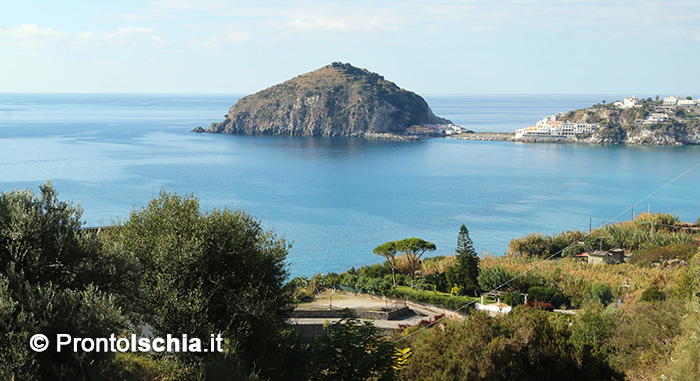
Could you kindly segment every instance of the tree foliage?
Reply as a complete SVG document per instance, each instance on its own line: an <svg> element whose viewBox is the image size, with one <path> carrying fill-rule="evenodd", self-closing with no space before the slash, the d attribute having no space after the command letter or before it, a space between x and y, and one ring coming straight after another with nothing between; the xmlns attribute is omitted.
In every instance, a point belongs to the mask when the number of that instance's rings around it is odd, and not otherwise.
<svg viewBox="0 0 700 381"><path fill-rule="evenodd" d="M76 353L64 350L58 353L54 344L40 354L28 350L30 336L38 333L45 334L51 343L59 332L74 337L107 337L111 334L118 334L125 328L125 319L114 295L102 291L99 287L104 281L85 270L88 262L100 263L99 253L91 251L88 237L79 231L82 210L71 203L58 200L56 189L50 183L40 186L40 195L36 196L31 190L17 190L0 194L0 349L0 379L17 379L74 379L94 376L113 355L108 353ZM123 269L115 264L114 271L121 274Z"/></svg>
<svg viewBox="0 0 700 381"><path fill-rule="evenodd" d="M373 253L385 257L387 262L391 268L392 276L392 282L394 287L398 286L397 285L396 280L396 256L397 252L396 241L390 241L382 244L376 247L373 251Z"/></svg>
<svg viewBox="0 0 700 381"><path fill-rule="evenodd" d="M144 318L158 334L187 334L198 338L220 333L226 340L228 353L235 353L250 366L265 353L265 346L282 326L291 307L291 295L282 288L287 276L285 261L289 246L285 240L262 228L260 222L242 211L224 208L205 212L201 211L198 199L192 195L182 196L161 191L147 206L132 211L128 220L109 232L105 239L107 247L122 247L137 258L144 271L144 298L148 308Z"/></svg>
<svg viewBox="0 0 700 381"><path fill-rule="evenodd" d="M364 380L371 379L388 380L393 379L394 372L393 368L395 355L395 344L385 338L380 329L376 328L371 322L367 321L362 322L354 318L347 317L328 326L328 336L322 339L316 349L315 361L310 379L315 380Z"/></svg>
<svg viewBox="0 0 700 381"><path fill-rule="evenodd" d="M589 379L609 379L620 376L598 357L591 356L589 351L580 356L575 350L575 346L571 339L571 329L568 320L526 307L520 307L500 318L493 318L481 313L473 314L465 322L449 321L438 328L422 332L413 344L413 355L403 374L409 379L434 380L455 380L460 379L479 380L512 379L532 380Z"/></svg>
<svg viewBox="0 0 700 381"><path fill-rule="evenodd" d="M469 232L465 225L462 225L460 229L456 251L457 263L448 271L447 276L449 281L460 288L462 294L476 294L479 289L478 279L479 271L479 258L469 234Z"/></svg>
<svg viewBox="0 0 700 381"><path fill-rule="evenodd" d="M498 290L504 291L507 289L512 289L514 285L509 282L515 277L515 273L501 266L495 266L481 269L478 278L478 283L480 288L485 291Z"/></svg>
<svg viewBox="0 0 700 381"><path fill-rule="evenodd" d="M551 236L545 236L540 233L534 233L521 238L515 238L509 244L509 251L511 254L520 255L531 257L539 257L562 256L566 254L564 251L567 247L584 238L586 234L580 231L567 231Z"/></svg>
<svg viewBox="0 0 700 381"><path fill-rule="evenodd" d="M397 251L404 253L409 258L411 267L411 276L412 280L411 285L413 286L415 279L415 270L420 263L420 259L423 254L429 251L436 251L436 245L423 239L412 237L414 238L409 238L398 241L395 244Z"/></svg>

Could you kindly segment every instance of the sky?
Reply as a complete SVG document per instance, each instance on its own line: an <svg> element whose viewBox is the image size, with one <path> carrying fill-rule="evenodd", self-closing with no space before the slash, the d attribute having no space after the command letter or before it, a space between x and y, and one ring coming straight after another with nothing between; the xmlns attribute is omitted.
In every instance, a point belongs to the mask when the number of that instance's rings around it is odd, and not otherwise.
<svg viewBox="0 0 700 381"><path fill-rule="evenodd" d="M694 95L700 88L700 77L697 73L700 56L700 0L632 1L610 0L514 0L294 1L157 0L81 1L0 0L0 92L193 93L249 94L339 60L377 73L405 88L421 94L629 94Z"/></svg>

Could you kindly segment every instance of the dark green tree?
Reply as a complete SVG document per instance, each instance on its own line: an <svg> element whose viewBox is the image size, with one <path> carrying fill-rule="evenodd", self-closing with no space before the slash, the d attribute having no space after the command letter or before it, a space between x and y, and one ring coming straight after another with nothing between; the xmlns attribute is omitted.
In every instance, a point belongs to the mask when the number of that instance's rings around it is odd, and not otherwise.
<svg viewBox="0 0 700 381"><path fill-rule="evenodd" d="M396 253L397 255L396 241L390 241L376 247L373 251L373 253L385 257L388 264L391 269L392 273L392 277L393 287L397 287L395 269L396 271Z"/></svg>
<svg viewBox="0 0 700 381"><path fill-rule="evenodd" d="M105 238L105 248L122 247L137 258L144 272L144 302L148 307L144 319L152 326L156 334L187 334L191 337L208 338L210 334L221 334L225 339L226 358L234 365L241 363L247 367L260 369L261 359L283 326L291 308L291 295L283 286L287 276L285 260L290 247L283 238L277 238L274 233L263 229L259 221L240 210L218 209L206 212L200 210L199 200L191 195L182 196L161 191L147 206L132 211L128 220L109 231ZM187 357L189 361L206 361L210 359Z"/></svg>
<svg viewBox="0 0 700 381"><path fill-rule="evenodd" d="M386 339L380 329L376 327L369 321L362 322L355 318L347 317L328 326L328 336L322 339L317 346L315 360L311 368L313 369L310 379L315 380L388 380L393 379L394 372L392 368L395 350L394 343Z"/></svg>
<svg viewBox="0 0 700 381"><path fill-rule="evenodd" d="M420 263L420 259L423 254L427 252L436 250L436 245L432 243L419 238L412 237L398 241L395 244L397 251L404 253L407 257L411 266L411 287L413 287L415 276L415 270Z"/></svg>
<svg viewBox="0 0 700 381"><path fill-rule="evenodd" d="M465 225L462 225L460 229L456 251L457 263L448 271L447 275L451 283L460 287L462 294L477 294L479 289L478 281L479 269L478 265L480 260L469 235L469 232Z"/></svg>
<svg viewBox="0 0 700 381"><path fill-rule="evenodd" d="M57 333L68 334L74 337L106 337L123 332L126 321L114 297L100 288L104 281L85 272L85 264L99 259L99 252L91 251L85 233L79 231L82 211L71 203L58 200L56 191L51 184L40 185L40 195L36 196L31 190L16 190L0 194L0 349L0 379L78 379L93 378L113 355L109 353L87 352L74 353L72 349L57 352L55 344L43 352L37 353L29 350L29 340L35 334L44 334L54 344ZM119 265L114 265L115 273L125 275ZM104 272L95 265L95 270Z"/></svg>

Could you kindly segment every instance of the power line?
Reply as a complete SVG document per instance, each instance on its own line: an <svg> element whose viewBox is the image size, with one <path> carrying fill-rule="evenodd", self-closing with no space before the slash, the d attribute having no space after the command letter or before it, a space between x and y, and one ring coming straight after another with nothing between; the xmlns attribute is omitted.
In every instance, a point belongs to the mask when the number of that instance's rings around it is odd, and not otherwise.
<svg viewBox="0 0 700 381"><path fill-rule="evenodd" d="M606 222L599 226L594 230L585 235L583 239L587 238L593 234L593 231L596 231L614 221L619 217L632 209L637 205L653 196L674 182L700 165L700 161L687 170L682 173L642 199L612 218L608 219ZM527 274L545 262L550 260L561 253L568 248L574 245L579 240L575 240L564 248L544 259L538 262L526 270L506 282L491 290L490 292L497 291L507 285ZM422 327L414 332L394 341L396 343L408 338L447 318L445 315L432 324ZM458 312L471 305L476 303L476 301L471 301L454 311Z"/></svg>

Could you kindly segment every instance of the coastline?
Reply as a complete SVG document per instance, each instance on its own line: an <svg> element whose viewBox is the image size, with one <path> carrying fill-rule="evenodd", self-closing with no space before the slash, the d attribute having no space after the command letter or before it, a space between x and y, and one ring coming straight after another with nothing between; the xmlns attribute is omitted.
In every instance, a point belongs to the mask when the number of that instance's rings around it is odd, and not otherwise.
<svg viewBox="0 0 700 381"><path fill-rule="evenodd" d="M679 141L677 137L669 137L664 135L654 138L625 140L615 139L605 139L593 140L589 137L585 138L555 137L524 137L516 138L515 133L509 132L472 132L447 136L434 134L416 135L403 135L388 133L373 133L358 133L345 136L351 138L362 138L376 140L411 141L420 141L424 138L442 138L459 140L482 141L506 141L518 143L551 143L574 144L615 145L661 146L687 146L700 144L700 140L697 142L687 142ZM218 133L207 131L201 127L197 127L189 132L192 133Z"/></svg>
<svg viewBox="0 0 700 381"><path fill-rule="evenodd" d="M696 142L685 142L670 138L663 135L651 140L647 139L620 140L618 139L604 139L594 141L590 137L586 138L550 137L526 137L516 138L515 133L505 132L474 132L474 133L446 136L448 138L459 140L486 141L506 141L524 143L553 143L576 144L616 145L630 145L653 146L687 146L700 144L700 141Z"/></svg>

